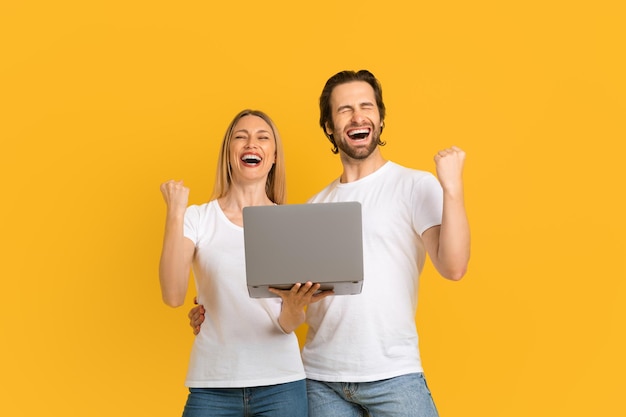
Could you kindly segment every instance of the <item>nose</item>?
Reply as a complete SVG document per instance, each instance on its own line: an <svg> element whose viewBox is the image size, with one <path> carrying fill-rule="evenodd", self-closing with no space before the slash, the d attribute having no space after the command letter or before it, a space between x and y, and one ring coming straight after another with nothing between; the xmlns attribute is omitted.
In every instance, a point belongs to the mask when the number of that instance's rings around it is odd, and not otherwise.
<svg viewBox="0 0 626 417"><path fill-rule="evenodd" d="M356 109L352 114L351 121L356 124L360 124L364 119L362 112L358 109Z"/></svg>
<svg viewBox="0 0 626 417"><path fill-rule="evenodd" d="M254 148L258 147L258 143L256 139L252 137L249 137L246 141L244 145L245 148Z"/></svg>

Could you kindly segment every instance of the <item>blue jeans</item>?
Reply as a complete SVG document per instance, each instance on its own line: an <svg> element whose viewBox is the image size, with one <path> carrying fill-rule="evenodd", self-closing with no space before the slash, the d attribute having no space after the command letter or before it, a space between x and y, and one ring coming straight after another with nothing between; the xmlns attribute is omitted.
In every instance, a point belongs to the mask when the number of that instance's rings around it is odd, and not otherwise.
<svg viewBox="0 0 626 417"><path fill-rule="evenodd" d="M277 385L243 388L191 388L183 413L183 417L251 417L255 416L262 417L308 417L308 412L306 390L306 384L304 380Z"/></svg>
<svg viewBox="0 0 626 417"><path fill-rule="evenodd" d="M425 379L423 373L414 373L385 380L361 383L324 382L312 380L307 380L307 390L310 417L384 417L388 416L399 417L438 417L438 413Z"/></svg>

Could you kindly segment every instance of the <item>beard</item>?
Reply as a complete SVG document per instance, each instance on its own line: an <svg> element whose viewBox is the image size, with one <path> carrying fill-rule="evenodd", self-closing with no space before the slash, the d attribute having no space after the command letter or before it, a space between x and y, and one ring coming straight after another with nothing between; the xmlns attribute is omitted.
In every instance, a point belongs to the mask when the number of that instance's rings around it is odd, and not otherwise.
<svg viewBox="0 0 626 417"><path fill-rule="evenodd" d="M349 142L343 139L343 135L336 143L338 149L347 156L352 159L358 160L362 160L368 158L374 151L378 145L380 141L380 128L372 130L372 137L369 143L364 146L354 146Z"/></svg>

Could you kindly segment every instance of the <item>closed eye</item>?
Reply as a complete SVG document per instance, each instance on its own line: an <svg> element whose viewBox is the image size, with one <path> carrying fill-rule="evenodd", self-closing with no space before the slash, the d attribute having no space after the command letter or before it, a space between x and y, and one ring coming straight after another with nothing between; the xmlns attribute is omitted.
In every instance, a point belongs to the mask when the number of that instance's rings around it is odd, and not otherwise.
<svg viewBox="0 0 626 417"><path fill-rule="evenodd" d="M338 108L338 113L344 113L352 111L352 108L350 107L344 107L339 109Z"/></svg>

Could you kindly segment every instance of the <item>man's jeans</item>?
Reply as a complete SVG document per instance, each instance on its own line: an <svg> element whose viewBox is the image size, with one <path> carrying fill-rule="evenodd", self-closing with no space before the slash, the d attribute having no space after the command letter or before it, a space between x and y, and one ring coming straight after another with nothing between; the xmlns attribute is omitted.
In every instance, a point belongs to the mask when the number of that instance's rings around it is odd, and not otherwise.
<svg viewBox="0 0 626 417"><path fill-rule="evenodd" d="M438 413L425 379L423 373L414 373L379 381L359 383L324 382L307 379L307 392L309 404L309 417L389 417L438 417Z"/></svg>

